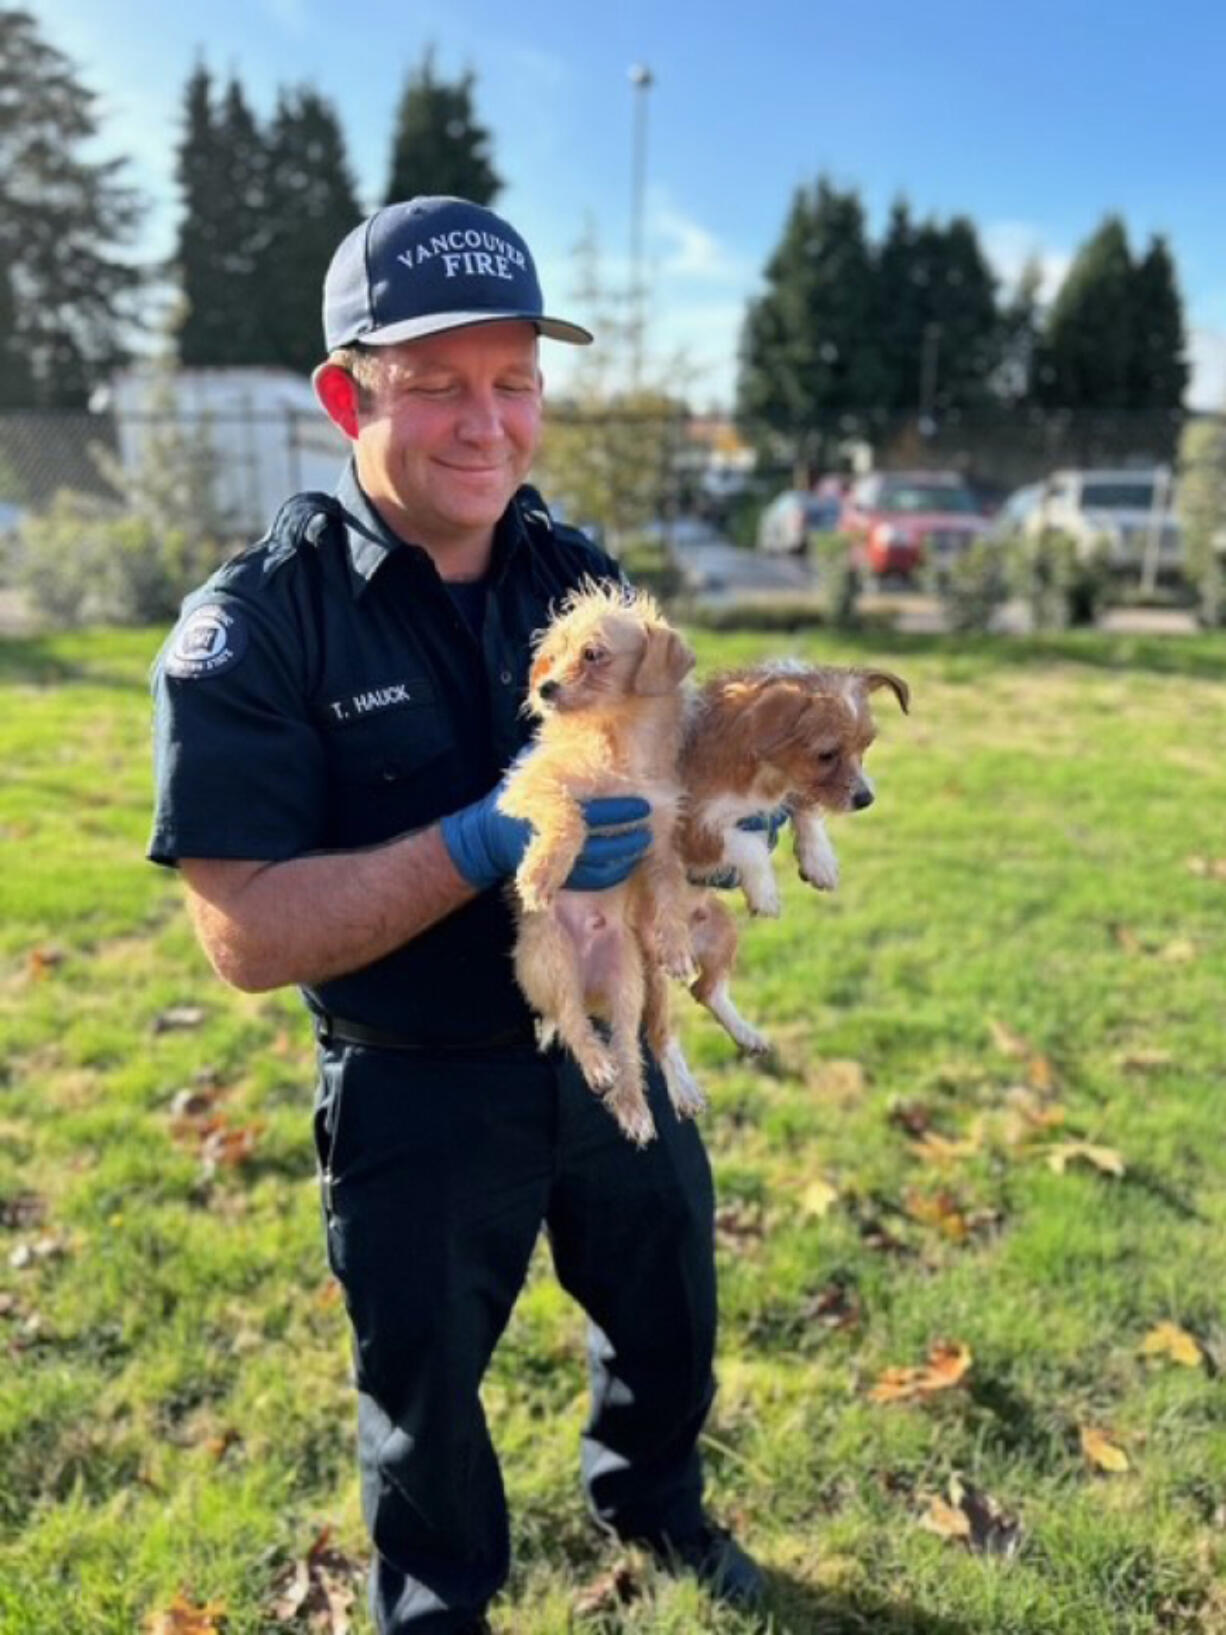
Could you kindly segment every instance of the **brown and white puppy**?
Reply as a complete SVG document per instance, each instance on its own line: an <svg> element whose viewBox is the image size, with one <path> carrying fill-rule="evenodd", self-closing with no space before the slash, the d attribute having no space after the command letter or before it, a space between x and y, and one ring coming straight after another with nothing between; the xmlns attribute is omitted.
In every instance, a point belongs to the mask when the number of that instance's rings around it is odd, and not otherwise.
<svg viewBox="0 0 1226 1635"><path fill-rule="evenodd" d="M696 1085L670 1068L667 973L692 981L695 971L688 933L688 888L674 837L682 800L677 765L687 698L684 683L695 657L647 593L590 583L570 595L536 643L526 707L540 722L533 744L510 771L499 808L531 822L535 831L514 880L520 918L514 956L517 980L529 1003L543 1020L542 1044L557 1035L574 1056L590 1087L604 1098L627 1136L641 1145L653 1137L654 1125L647 1103L639 1038L642 1025L665 1070L671 1099L680 1114L691 1115L703 1104ZM584 893L562 890L587 835L581 803L592 796L639 794L651 804L652 846L624 883L602 891ZM609 1045L593 1026L593 1016L611 1022Z"/></svg>
<svg viewBox="0 0 1226 1635"><path fill-rule="evenodd" d="M860 810L872 803L875 790L862 761L876 735L868 695L882 687L892 690L905 714L910 708L910 691L903 678L885 670L803 666L786 662L716 676L700 690L687 721L680 762L686 804L676 836L690 879L701 879L731 868L737 870L746 902L754 914L778 916L780 899L766 835L737 828L740 819L786 804L793 824L795 851L801 877L818 889L832 890L838 882L838 865L821 814ZM757 1053L769 1048L765 1039L738 1014L728 990L737 937L733 918L713 894L705 891L691 907L691 938L700 973L691 990L743 1049Z"/></svg>

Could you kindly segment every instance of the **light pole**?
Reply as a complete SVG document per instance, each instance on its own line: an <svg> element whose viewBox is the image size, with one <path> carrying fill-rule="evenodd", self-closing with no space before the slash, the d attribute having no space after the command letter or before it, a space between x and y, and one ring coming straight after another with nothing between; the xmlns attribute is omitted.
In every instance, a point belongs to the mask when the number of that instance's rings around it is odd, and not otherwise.
<svg viewBox="0 0 1226 1635"><path fill-rule="evenodd" d="M642 375L645 319L642 262L643 215L646 167L648 93L654 82L654 77L649 67L642 63L633 65L629 71L629 79L635 90L631 191L631 276L630 297L631 383L634 393L640 389Z"/></svg>

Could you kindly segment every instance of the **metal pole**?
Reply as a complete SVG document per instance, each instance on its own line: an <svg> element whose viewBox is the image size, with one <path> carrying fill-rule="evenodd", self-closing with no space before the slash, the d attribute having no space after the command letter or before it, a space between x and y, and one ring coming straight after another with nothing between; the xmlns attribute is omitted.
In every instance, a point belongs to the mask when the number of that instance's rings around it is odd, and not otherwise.
<svg viewBox="0 0 1226 1635"><path fill-rule="evenodd" d="M646 168L647 132L647 95L654 82L654 75L646 64L635 64L629 71L629 78L636 91L632 154L630 322L631 328L631 389L637 393L641 386L643 362L645 317L642 266L642 234Z"/></svg>

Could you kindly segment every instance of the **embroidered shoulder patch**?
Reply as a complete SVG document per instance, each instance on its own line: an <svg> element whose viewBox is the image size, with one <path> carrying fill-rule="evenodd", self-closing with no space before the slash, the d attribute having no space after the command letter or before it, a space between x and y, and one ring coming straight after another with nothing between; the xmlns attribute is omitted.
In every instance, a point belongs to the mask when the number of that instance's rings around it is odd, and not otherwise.
<svg viewBox="0 0 1226 1635"><path fill-rule="evenodd" d="M203 605L192 612L175 631L164 666L166 674L181 679L196 679L218 675L234 666L246 651L248 639L247 624L242 614L233 607L216 603Z"/></svg>

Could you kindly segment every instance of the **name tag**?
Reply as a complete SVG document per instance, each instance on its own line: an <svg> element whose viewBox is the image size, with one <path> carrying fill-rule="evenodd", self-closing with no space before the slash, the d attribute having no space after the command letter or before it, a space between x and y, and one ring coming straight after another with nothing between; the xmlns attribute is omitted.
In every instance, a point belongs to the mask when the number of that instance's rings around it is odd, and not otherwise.
<svg viewBox="0 0 1226 1635"><path fill-rule="evenodd" d="M391 710L433 703L433 694L429 682L424 678L410 679L360 689L325 702L319 707L323 720L332 725L349 724L367 719Z"/></svg>

